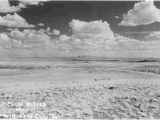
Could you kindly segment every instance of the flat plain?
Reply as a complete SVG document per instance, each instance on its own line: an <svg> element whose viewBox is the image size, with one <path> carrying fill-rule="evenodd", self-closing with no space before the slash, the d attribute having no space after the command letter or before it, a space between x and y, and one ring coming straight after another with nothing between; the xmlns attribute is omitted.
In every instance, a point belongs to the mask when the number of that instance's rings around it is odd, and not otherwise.
<svg viewBox="0 0 160 120"><path fill-rule="evenodd" d="M108 61L104 60L100 61L92 60L94 61L78 60L70 60L66 61L22 61L18 62L16 61L0 62L0 118L35 118L74 119L119 119L125 118L129 119L134 118L138 119L141 118L160 118L160 63L153 61L145 61L141 62L133 61Z"/></svg>

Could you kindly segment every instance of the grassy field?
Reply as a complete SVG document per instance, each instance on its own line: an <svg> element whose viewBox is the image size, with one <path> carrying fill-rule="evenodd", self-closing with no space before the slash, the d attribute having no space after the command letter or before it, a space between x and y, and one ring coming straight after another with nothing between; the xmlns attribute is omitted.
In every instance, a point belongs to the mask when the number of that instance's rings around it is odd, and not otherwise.
<svg viewBox="0 0 160 120"><path fill-rule="evenodd" d="M121 62L117 61L111 62L100 62L92 61L88 62L82 61L73 61L69 62L37 62L33 63L29 62L16 63L18 62L6 63L1 63L0 78L0 104L1 108L0 113L0 118L39 118L80 119L98 119L137 118L160 118L160 77L159 73L160 69L160 64L157 62Z"/></svg>

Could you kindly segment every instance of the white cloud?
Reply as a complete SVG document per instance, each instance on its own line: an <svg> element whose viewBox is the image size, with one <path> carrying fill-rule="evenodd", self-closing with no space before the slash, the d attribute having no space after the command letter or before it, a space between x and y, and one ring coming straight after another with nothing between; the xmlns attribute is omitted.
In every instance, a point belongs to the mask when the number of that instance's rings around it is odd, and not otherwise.
<svg viewBox="0 0 160 120"><path fill-rule="evenodd" d="M60 35L60 31L56 29L53 30L53 35Z"/></svg>
<svg viewBox="0 0 160 120"><path fill-rule="evenodd" d="M153 40L151 41L160 41L160 31L154 31L149 33L147 33L149 34L145 36L145 40L149 41Z"/></svg>
<svg viewBox="0 0 160 120"><path fill-rule="evenodd" d="M1 43L0 43L4 48L13 53L13 51L15 56L28 57L41 57L62 56L69 56L67 55L72 54L71 51L72 51L72 47L69 40L70 37L66 35L55 36L57 37L55 38L54 36L50 36L47 34L47 30L43 29L37 30L33 30L29 29L21 31L17 29L13 29L9 32L2 36L7 36L8 37L3 37L4 39L3 41L7 38L6 40L6 44L4 41L2 45ZM10 45L10 47L5 47L8 45ZM13 41L16 41L14 45L13 42ZM17 46L16 44L17 41ZM23 55L22 53L23 51ZM15 48L17 49L14 49Z"/></svg>
<svg viewBox="0 0 160 120"><path fill-rule="evenodd" d="M46 25L44 23L40 23L39 22L38 26L42 27Z"/></svg>
<svg viewBox="0 0 160 120"><path fill-rule="evenodd" d="M51 28L50 27L46 27L48 28L44 31L49 35L53 35L58 36L61 34L60 30L56 29L51 30Z"/></svg>
<svg viewBox="0 0 160 120"><path fill-rule="evenodd" d="M117 19L120 19L120 17L118 16L113 16Z"/></svg>
<svg viewBox="0 0 160 120"><path fill-rule="evenodd" d="M9 0L0 0L0 13L14 13L21 10L21 8L24 8L28 5L37 5L41 2L46 2L51 0L17 0L20 1L20 4L16 6L11 6L8 1Z"/></svg>
<svg viewBox="0 0 160 120"><path fill-rule="evenodd" d="M45 2L50 1L52 0L19 0L20 2L26 5L37 5L41 2Z"/></svg>
<svg viewBox="0 0 160 120"><path fill-rule="evenodd" d="M36 47L38 48L42 48L46 46L49 42L50 41L50 37L46 34L43 32L35 30L26 30L20 31L16 29L12 31L9 33L10 38L18 41L21 41L22 45L21 47L27 48L31 48L31 49Z"/></svg>
<svg viewBox="0 0 160 120"><path fill-rule="evenodd" d="M0 3L0 13L11 13L19 11L22 7L25 7L21 4L18 6L10 6L9 2L7 1L9 0L1 0Z"/></svg>
<svg viewBox="0 0 160 120"><path fill-rule="evenodd" d="M105 21L103 22L102 20L92 21L89 22L77 20L73 19L69 24L72 29L73 34L80 37L93 37L91 36L98 37L96 38L102 37L106 39L113 39L114 35L113 37L113 33L110 28L108 23Z"/></svg>
<svg viewBox="0 0 160 120"><path fill-rule="evenodd" d="M66 41L72 39L68 36L63 34L59 36L59 40L62 41Z"/></svg>
<svg viewBox="0 0 160 120"><path fill-rule="evenodd" d="M43 29L37 30L29 29L20 31L19 29L13 29L6 33L0 33L0 54L5 53L5 54L10 56L29 57L42 57L65 56L80 56L78 55L86 56L92 56L115 57L160 57L159 53L160 47L160 42L159 40L155 40L141 41L133 39L118 35L112 32L107 22L99 21L89 21L91 22L76 20L77 21L73 20L70 24L72 30L72 34L70 36L68 35L63 34L55 35L49 35L48 32L53 31L56 29L50 30L52 29ZM159 32L152 34L152 36L159 36Z"/></svg>
<svg viewBox="0 0 160 120"><path fill-rule="evenodd" d="M110 44L110 43L112 44L114 40L114 34L110 28L108 23L105 20L104 22L100 20L98 21L91 21L89 22L77 20L72 20L69 25L70 25L71 28L73 33L72 36L72 40L76 45L78 40L79 41L78 44L82 44L81 47L86 49L90 47L96 49L94 48L99 48L103 47L108 48L106 47L110 46L105 44Z"/></svg>
<svg viewBox="0 0 160 120"><path fill-rule="evenodd" d="M12 27L19 27L30 28L35 26L28 23L27 22L25 19L16 13L15 12L12 16L12 14L8 14L5 16L0 16L0 24L1 26Z"/></svg>
<svg viewBox="0 0 160 120"><path fill-rule="evenodd" d="M7 35L9 34L4 33L0 33L0 47L6 49L17 48L21 47L22 43L22 42L18 40L12 39Z"/></svg>
<svg viewBox="0 0 160 120"><path fill-rule="evenodd" d="M74 51L76 51L77 50L79 54L84 55L98 56L115 57L160 57L158 53L158 52L160 49L160 41L156 40L158 41L149 40L151 41L142 41L125 37L124 36L116 35L110 28L108 23L107 22L97 21L91 21L89 22L77 20L73 20L72 22L71 20L70 27L72 28L72 32L73 32L70 40Z"/></svg>
<svg viewBox="0 0 160 120"><path fill-rule="evenodd" d="M130 10L129 10L127 14L123 15L123 19L119 24L119 25L126 26L132 26L145 25L150 24L156 22L160 22L160 9L159 9L154 5L154 1L152 0L145 0L147 1L143 1L136 3L135 3L134 7Z"/></svg>
<svg viewBox="0 0 160 120"><path fill-rule="evenodd" d="M10 39L7 34L3 33L1 33L0 36L0 46L6 48L10 48Z"/></svg>

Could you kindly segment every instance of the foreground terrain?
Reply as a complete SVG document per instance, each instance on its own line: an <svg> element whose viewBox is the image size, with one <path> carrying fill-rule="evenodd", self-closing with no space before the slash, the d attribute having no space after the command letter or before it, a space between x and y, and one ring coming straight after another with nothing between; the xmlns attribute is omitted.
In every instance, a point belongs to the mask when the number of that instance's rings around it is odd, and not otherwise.
<svg viewBox="0 0 160 120"><path fill-rule="evenodd" d="M0 114L0 118L61 118L81 118L88 119L93 118L98 119L131 118L160 118L160 63L156 62L133 62L111 61L73 61L51 62L41 62L34 61L30 62L0 62L0 108L1 106Z"/></svg>

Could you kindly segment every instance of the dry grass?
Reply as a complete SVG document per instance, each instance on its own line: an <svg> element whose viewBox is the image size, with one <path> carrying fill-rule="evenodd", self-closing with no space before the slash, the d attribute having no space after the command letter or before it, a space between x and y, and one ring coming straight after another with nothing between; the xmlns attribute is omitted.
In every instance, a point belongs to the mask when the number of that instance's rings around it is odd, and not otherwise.
<svg viewBox="0 0 160 120"><path fill-rule="evenodd" d="M119 85L115 86L106 86L102 85L100 86L88 87L84 87L78 86L80 87L66 88L56 88L36 91L32 91L25 93L9 93L0 92L0 97L1 107L0 113L0 118L9 118L9 114L16 115L16 118L29 118L29 114L33 118L55 118L53 117L62 118L90 118L99 119L130 118L150 118L148 117L160 118L160 92L158 87L152 87L142 86L144 87ZM33 103L42 104L40 105L34 106ZM26 105L30 103L33 105ZM24 104L18 104L22 102Z"/></svg>

